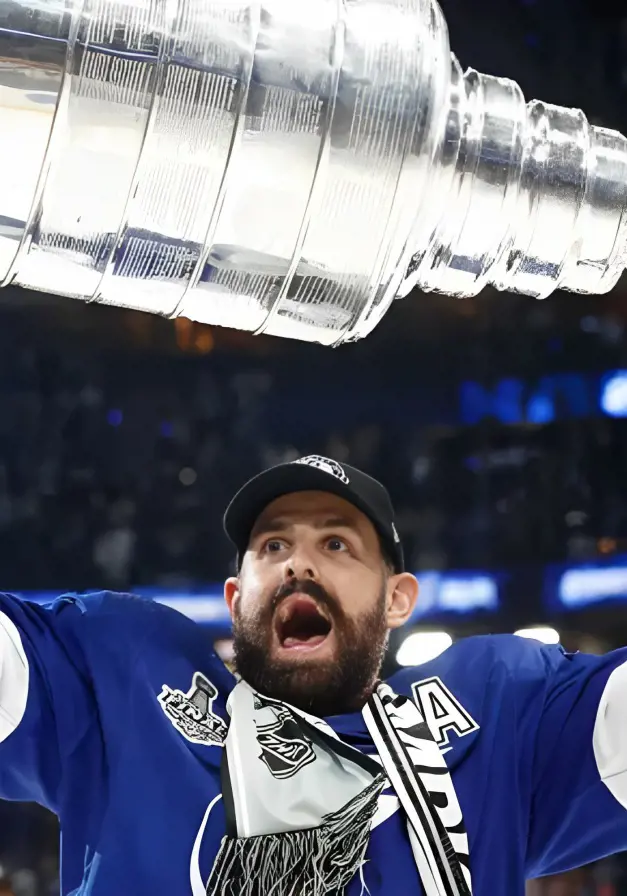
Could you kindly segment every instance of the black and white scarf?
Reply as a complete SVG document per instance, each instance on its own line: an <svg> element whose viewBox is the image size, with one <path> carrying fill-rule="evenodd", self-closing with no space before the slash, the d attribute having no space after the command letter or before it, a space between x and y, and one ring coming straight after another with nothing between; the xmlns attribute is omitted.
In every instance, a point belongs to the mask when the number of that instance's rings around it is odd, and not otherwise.
<svg viewBox="0 0 627 896"><path fill-rule="evenodd" d="M344 743L324 721L252 690L245 682L239 681L226 703L231 719L222 760L222 789L228 828L207 884L207 896L340 896L356 874L361 874L379 796L389 780L405 813L410 844L426 896L472 896L468 840L459 803L446 762L414 701L395 694L387 684L380 684L361 712L379 757L379 762Z"/></svg>

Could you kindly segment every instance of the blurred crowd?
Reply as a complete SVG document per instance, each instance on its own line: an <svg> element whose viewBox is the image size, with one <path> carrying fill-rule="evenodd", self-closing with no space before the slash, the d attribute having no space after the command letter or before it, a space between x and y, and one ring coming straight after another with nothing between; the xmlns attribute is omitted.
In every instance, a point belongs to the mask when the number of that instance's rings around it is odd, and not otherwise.
<svg viewBox="0 0 627 896"><path fill-rule="evenodd" d="M187 359L88 348L65 351L61 342L29 345L23 332L17 340L7 331L0 335L0 567L5 590L119 588L143 585L179 586L218 581L228 573L233 554L221 531L221 515L230 497L247 478L267 466L314 452L352 463L384 481L393 495L410 563L417 569L496 567L587 558L624 548L627 535L627 421L606 418L564 421L541 426L503 427L488 418L471 427L430 427L415 415L411 385L390 404L376 387L377 373L352 373L352 354L339 352L297 369L282 355L259 362L236 353Z"/></svg>

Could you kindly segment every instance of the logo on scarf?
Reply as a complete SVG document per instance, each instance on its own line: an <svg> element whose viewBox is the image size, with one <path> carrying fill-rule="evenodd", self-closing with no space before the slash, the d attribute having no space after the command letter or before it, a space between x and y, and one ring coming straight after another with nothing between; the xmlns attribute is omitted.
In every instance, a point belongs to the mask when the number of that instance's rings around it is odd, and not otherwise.
<svg viewBox="0 0 627 896"><path fill-rule="evenodd" d="M293 776L303 767L316 760L316 755L310 740L306 738L294 717L288 708L279 702L255 694L254 708L260 714L262 721L255 717L255 724L257 731L257 739L262 751L259 757L265 764L272 775L278 779L285 779Z"/></svg>
<svg viewBox="0 0 627 896"><path fill-rule="evenodd" d="M216 688L202 673L196 672L193 678L192 688L186 693L163 684L163 690L158 696L158 700L164 712L174 727L190 742L202 745L222 745L227 735L227 725L220 716L213 712L213 703L219 693Z"/></svg>

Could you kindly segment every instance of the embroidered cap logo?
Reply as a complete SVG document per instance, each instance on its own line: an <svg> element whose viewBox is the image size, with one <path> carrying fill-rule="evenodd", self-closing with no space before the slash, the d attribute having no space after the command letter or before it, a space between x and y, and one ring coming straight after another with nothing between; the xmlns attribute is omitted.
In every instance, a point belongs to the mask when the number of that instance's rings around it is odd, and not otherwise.
<svg viewBox="0 0 627 896"><path fill-rule="evenodd" d="M334 460L318 455L308 455L293 462L297 464L301 464L314 467L323 471L333 476L344 484L349 485L349 478L340 464Z"/></svg>

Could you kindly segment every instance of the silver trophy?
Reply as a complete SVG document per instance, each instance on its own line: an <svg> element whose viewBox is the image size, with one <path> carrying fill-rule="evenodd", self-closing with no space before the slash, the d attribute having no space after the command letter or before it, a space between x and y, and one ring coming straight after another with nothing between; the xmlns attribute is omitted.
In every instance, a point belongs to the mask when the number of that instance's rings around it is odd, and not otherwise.
<svg viewBox="0 0 627 896"><path fill-rule="evenodd" d="M592 294L611 290L627 263L627 140L617 132L591 126L582 112L526 100L514 81L462 70L450 51L444 18L433 0L0 0L0 282L72 297L331 345L365 337L381 319L394 299L417 287L460 297L476 295L487 285L543 298L558 287Z"/></svg>

